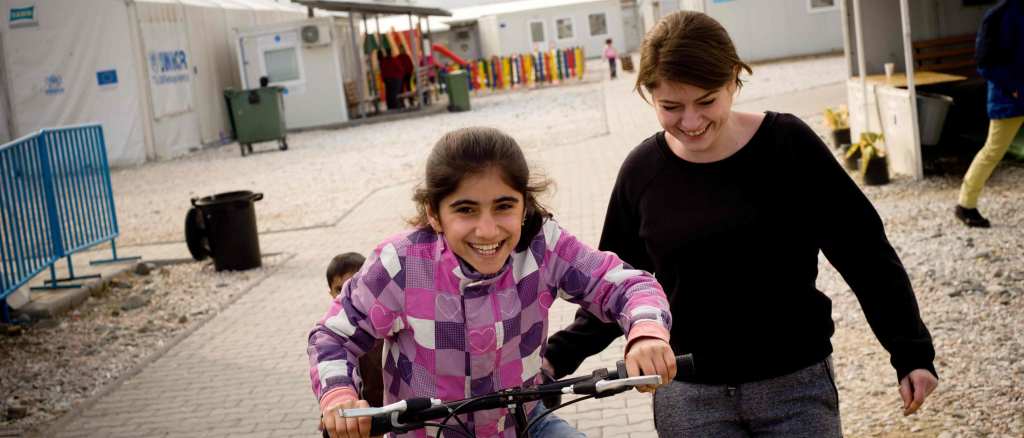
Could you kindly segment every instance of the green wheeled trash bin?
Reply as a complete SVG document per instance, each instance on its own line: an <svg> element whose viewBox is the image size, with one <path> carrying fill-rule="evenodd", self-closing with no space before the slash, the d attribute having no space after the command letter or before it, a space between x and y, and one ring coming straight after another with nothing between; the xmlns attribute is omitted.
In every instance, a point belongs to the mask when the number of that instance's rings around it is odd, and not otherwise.
<svg viewBox="0 0 1024 438"><path fill-rule="evenodd" d="M470 110L470 102L468 73L464 70L447 73L447 88L449 99L448 110L454 112Z"/></svg>
<svg viewBox="0 0 1024 438"><path fill-rule="evenodd" d="M185 227L186 241L189 251L197 261L212 256L216 271L230 270L234 271L251 269L261 266L261 254L259 245L254 203L262 199L264 194L248 191L234 191L198 198L191 198L193 208L187 213Z"/></svg>
<svg viewBox="0 0 1024 438"><path fill-rule="evenodd" d="M253 153L252 143L277 140L280 150L287 150L286 127L284 112L283 93L284 89L280 87L263 87L255 89L245 90L226 89L224 93L233 130L240 147L242 156Z"/></svg>

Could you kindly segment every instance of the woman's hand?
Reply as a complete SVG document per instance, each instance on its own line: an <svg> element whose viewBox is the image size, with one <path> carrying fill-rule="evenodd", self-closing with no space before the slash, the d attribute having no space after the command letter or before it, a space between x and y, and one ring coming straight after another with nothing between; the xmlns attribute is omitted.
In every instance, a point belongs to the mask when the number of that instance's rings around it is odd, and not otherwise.
<svg viewBox="0 0 1024 438"><path fill-rule="evenodd" d="M923 369L915 369L902 379L900 383L899 392L903 402L903 414L906 416L915 413L923 404L925 400L938 385L938 379L930 372Z"/></svg>
<svg viewBox="0 0 1024 438"><path fill-rule="evenodd" d="M633 341L628 347L625 357L625 363L630 376L650 375L655 374L662 376L662 385L671 382L676 374L676 357L671 347L666 341L655 338L641 338ZM639 392L653 392L657 386L644 385L636 388Z"/></svg>
<svg viewBox="0 0 1024 438"><path fill-rule="evenodd" d="M322 420L323 426L331 438L368 438L370 435L371 421L371 417L347 418L341 417L337 409L362 408L369 407L369 403L364 400L352 400L336 404L330 407L322 413Z"/></svg>

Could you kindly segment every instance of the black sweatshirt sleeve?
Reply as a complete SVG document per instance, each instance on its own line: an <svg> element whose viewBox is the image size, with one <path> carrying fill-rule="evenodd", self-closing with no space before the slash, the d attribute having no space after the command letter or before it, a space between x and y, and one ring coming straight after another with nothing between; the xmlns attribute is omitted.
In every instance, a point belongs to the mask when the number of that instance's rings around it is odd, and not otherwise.
<svg viewBox="0 0 1024 438"><path fill-rule="evenodd" d="M623 335L621 327L616 324L602 322L598 318L581 308L577 312L574 321L567 327L549 337L545 356L553 368L555 378L560 379L575 372L587 357L598 354L606 348L618 337Z"/></svg>
<svg viewBox="0 0 1024 438"><path fill-rule="evenodd" d="M629 199L630 178L637 160L627 158L619 173L610 199L599 246L600 250L614 252L624 261L635 268L653 272L653 265L639 236L639 224L635 214L636 204ZM556 378L561 378L574 372L587 357L597 354L605 349L617 338L623 335L621 327L613 323L605 323L581 308L576 314L575 320L567 327L549 337L546 357L554 369ZM649 174L654 169L645 169Z"/></svg>
<svg viewBox="0 0 1024 438"><path fill-rule="evenodd" d="M637 177L638 173L650 175L657 171L653 168L649 168L639 159L628 159L621 168L611 195L598 248L604 251L614 252L624 261L634 268L654 273L654 267L645 245L639 234L640 222L637 212L638 208L638 199L646 183Z"/></svg>
<svg viewBox="0 0 1024 438"><path fill-rule="evenodd" d="M872 204L831 155L827 148L808 126L796 118L791 139L784 144L797 149L794 155L808 158L799 160L801 167L812 173L806 181L813 181L810 197L822 204L812 207L817 214L817 239L822 251L829 261L839 272L855 294L876 337L891 356L890 360L899 380L915 369L925 369L937 376L933 363L935 353L930 335L921 318L917 302L907 273L895 251L887 239L882 221Z"/></svg>

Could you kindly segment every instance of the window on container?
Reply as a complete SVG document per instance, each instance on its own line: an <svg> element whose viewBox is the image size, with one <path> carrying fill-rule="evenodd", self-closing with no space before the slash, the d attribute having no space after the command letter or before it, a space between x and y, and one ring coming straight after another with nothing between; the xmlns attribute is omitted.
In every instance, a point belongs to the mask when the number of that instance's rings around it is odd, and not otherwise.
<svg viewBox="0 0 1024 438"><path fill-rule="evenodd" d="M573 23L571 18L561 18L555 20L556 28L556 34L558 39L562 40L566 39L570 39L574 37Z"/></svg>
<svg viewBox="0 0 1024 438"><path fill-rule="evenodd" d="M811 12L822 12L829 11L837 9L836 0L808 0L808 10Z"/></svg>
<svg viewBox="0 0 1024 438"><path fill-rule="evenodd" d="M545 42L545 38L544 27L543 22L538 21L534 21L529 24L530 28L531 40L534 43L541 43Z"/></svg>
<svg viewBox="0 0 1024 438"><path fill-rule="evenodd" d="M297 56L296 47L268 50L264 52L265 65L270 82L274 83L292 81L300 79L300 75Z"/></svg>
<svg viewBox="0 0 1024 438"><path fill-rule="evenodd" d="M591 36L606 35L607 33L607 28L606 15L603 13L595 13L588 16L589 27Z"/></svg>

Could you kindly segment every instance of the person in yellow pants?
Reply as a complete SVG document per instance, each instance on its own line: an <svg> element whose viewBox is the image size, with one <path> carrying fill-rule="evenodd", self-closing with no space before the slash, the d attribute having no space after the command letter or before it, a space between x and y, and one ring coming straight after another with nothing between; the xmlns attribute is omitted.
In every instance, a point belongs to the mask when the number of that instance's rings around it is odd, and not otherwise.
<svg viewBox="0 0 1024 438"><path fill-rule="evenodd" d="M955 209L955 217L969 227L989 228L991 222L981 215L977 208L979 195L996 166L1003 157L1024 121L1024 2L1003 0L986 13L977 37L976 54L979 73L988 81L988 97L987 112L991 120L986 143L974 158L965 176L960 190L958 204Z"/></svg>

